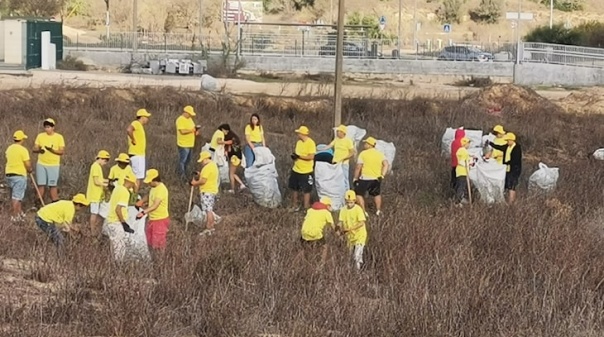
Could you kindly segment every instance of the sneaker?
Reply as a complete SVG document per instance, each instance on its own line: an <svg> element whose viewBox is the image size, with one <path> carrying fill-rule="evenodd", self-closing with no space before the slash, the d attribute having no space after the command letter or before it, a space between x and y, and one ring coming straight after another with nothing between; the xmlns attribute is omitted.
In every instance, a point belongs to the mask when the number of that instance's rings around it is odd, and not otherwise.
<svg viewBox="0 0 604 337"><path fill-rule="evenodd" d="M232 194L236 193L234 191L234 190L231 189L227 191L227 193Z"/></svg>
<svg viewBox="0 0 604 337"><path fill-rule="evenodd" d="M369 216L368 212L365 211L364 213L367 219Z"/></svg>
<svg viewBox="0 0 604 337"><path fill-rule="evenodd" d="M293 213L299 212L302 208L303 207L299 206L297 207L293 207L289 208L289 211Z"/></svg>
<svg viewBox="0 0 604 337"><path fill-rule="evenodd" d="M243 184L240 186L240 191L247 189L247 186Z"/></svg>
<svg viewBox="0 0 604 337"><path fill-rule="evenodd" d="M214 233L215 229L206 229L199 234L201 236L210 236Z"/></svg>
<svg viewBox="0 0 604 337"><path fill-rule="evenodd" d="M217 225L221 223L223 219L223 218L215 214L215 224Z"/></svg>
<svg viewBox="0 0 604 337"><path fill-rule="evenodd" d="M17 216L21 218L21 220L26 220L26 214L23 212L22 212Z"/></svg>
<svg viewBox="0 0 604 337"><path fill-rule="evenodd" d="M376 212L376 216L381 216L382 214L381 210L377 210Z"/></svg>

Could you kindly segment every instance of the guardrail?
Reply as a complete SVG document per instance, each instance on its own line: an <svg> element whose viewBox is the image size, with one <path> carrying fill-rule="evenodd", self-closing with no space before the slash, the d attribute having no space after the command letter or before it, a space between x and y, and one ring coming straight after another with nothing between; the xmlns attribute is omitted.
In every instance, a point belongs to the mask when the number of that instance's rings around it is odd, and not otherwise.
<svg viewBox="0 0 604 337"><path fill-rule="evenodd" d="M544 63L599 68L604 68L604 49L565 45L529 42L524 42L521 50L522 54L521 61L529 63Z"/></svg>

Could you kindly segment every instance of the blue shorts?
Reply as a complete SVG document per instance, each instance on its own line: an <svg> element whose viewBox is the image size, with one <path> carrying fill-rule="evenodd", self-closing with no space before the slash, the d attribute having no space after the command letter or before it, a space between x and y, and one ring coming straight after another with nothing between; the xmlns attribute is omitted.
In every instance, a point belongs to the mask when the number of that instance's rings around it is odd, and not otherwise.
<svg viewBox="0 0 604 337"><path fill-rule="evenodd" d="M38 185L41 186L56 187L58 184L60 170L60 166L47 166L40 164L36 164L36 180Z"/></svg>
<svg viewBox="0 0 604 337"><path fill-rule="evenodd" d="M22 201L24 198L27 185L27 176L14 175L16 176L7 176L6 179L11 190L11 195L13 200Z"/></svg>

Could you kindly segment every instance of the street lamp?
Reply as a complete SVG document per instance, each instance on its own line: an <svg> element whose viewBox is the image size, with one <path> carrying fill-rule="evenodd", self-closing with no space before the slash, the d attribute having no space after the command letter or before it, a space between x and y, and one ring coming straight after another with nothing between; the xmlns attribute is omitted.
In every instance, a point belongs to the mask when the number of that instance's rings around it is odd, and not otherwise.
<svg viewBox="0 0 604 337"><path fill-rule="evenodd" d="M342 88L343 56L343 39L344 29L345 11L344 13L345 0L339 0L338 11L337 34L336 56L335 61L336 62L335 69L334 101L334 126L337 126L341 124L342 114Z"/></svg>
<svg viewBox="0 0 604 337"><path fill-rule="evenodd" d="M554 4L554 0L550 0L550 21L549 26L551 30L553 27L553 12Z"/></svg>

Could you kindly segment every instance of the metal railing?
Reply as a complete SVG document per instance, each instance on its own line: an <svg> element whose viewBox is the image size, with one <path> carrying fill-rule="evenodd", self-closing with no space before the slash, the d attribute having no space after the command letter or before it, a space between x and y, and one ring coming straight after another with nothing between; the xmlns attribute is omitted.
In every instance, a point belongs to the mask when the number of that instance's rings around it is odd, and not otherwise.
<svg viewBox="0 0 604 337"><path fill-rule="evenodd" d="M604 68L604 49L565 45L550 44L544 43L524 42L521 51L522 55L521 58L522 62L535 63L546 63L587 67L600 68Z"/></svg>

